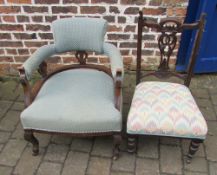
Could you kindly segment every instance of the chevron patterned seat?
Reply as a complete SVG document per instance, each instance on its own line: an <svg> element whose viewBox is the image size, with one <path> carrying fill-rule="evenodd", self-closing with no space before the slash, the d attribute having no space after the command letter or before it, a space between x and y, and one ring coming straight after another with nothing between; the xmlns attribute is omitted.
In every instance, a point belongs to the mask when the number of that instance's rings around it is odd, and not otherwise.
<svg viewBox="0 0 217 175"><path fill-rule="evenodd" d="M144 16L142 11L140 11L138 21L137 51L136 70L136 87L134 95L128 116L127 122L128 144L128 152L136 152L137 146L138 135L150 135L171 137L188 139L191 140L187 157L186 162L190 163L194 154L196 153L201 143L205 140L208 129L206 122L195 101L191 93L189 88L192 77L194 73L194 68L200 47L205 21L205 14L201 15L200 20L194 23L180 23L179 20L168 18L160 20L160 22L154 22L148 19ZM177 44L180 39L178 39L178 34L182 34L183 31L188 30L194 30L197 29L194 42L194 46L192 50L190 60L185 74L181 74L170 68L170 58L174 53L174 49L177 48ZM143 54L144 44L146 47L146 42L144 42L143 32L154 30L161 34L157 37L160 54L160 61L157 69L153 71L144 71L142 67L146 64L144 59L147 55ZM183 85L169 82L165 82L171 77L177 78L183 81ZM147 76L154 76L155 78L164 79L159 81L147 81ZM182 49L177 53L182 53Z"/></svg>
<svg viewBox="0 0 217 175"><path fill-rule="evenodd" d="M207 131L207 126L205 121L189 89L185 86L180 84L163 82L144 82L137 85L132 102L130 111L128 117L127 128L127 132L130 134L155 135L168 136L190 138L201 139L205 139Z"/></svg>

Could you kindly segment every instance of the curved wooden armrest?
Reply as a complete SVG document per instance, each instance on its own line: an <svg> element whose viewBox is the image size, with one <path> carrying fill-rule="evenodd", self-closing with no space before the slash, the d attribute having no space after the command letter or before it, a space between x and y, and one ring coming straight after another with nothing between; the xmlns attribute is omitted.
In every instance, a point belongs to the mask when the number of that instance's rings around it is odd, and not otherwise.
<svg viewBox="0 0 217 175"><path fill-rule="evenodd" d="M121 96L122 80L122 69L121 71L120 69L116 71L116 77L114 78L115 88L115 106L120 112L121 108Z"/></svg>
<svg viewBox="0 0 217 175"><path fill-rule="evenodd" d="M25 69L21 66L22 67L18 67L18 69L20 77L20 82L22 85L24 92L24 99L25 107L28 107L32 102L32 98L31 87L28 80L27 80L25 72Z"/></svg>

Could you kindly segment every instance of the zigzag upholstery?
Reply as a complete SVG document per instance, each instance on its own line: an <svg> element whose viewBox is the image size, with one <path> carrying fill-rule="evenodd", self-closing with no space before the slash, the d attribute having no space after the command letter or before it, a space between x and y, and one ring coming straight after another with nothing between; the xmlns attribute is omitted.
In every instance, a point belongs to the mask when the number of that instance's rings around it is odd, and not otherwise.
<svg viewBox="0 0 217 175"><path fill-rule="evenodd" d="M144 82L137 85L132 102L130 110L128 117L127 128L127 133L132 134L153 135L172 136L176 137L193 138L205 139L207 132L207 126L205 121L189 89L185 86L180 84L164 82Z"/></svg>

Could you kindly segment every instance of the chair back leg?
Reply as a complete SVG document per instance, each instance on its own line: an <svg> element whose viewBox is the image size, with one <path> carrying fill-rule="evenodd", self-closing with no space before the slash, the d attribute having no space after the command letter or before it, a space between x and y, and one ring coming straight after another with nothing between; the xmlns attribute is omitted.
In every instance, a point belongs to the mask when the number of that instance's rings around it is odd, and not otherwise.
<svg viewBox="0 0 217 175"><path fill-rule="evenodd" d="M135 153L137 149L137 145L136 147L137 143L137 137L132 135L128 135L128 152L131 153Z"/></svg>
<svg viewBox="0 0 217 175"><path fill-rule="evenodd" d="M199 148L200 144L204 141L198 139L194 139L193 141L192 139L189 147L189 152L188 153L186 162L189 163L191 163L191 160L192 158Z"/></svg>

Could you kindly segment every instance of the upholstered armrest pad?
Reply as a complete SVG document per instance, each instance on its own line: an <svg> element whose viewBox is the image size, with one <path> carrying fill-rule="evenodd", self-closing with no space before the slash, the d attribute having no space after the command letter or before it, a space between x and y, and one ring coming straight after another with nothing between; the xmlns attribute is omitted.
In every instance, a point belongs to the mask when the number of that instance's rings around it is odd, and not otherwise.
<svg viewBox="0 0 217 175"><path fill-rule="evenodd" d="M108 56L110 60L111 65L111 69L113 77L117 76L116 75L117 70L121 70L122 72L122 77L124 72L124 71L122 58L119 50L112 44L108 43L104 43L103 48L104 54Z"/></svg>
<svg viewBox="0 0 217 175"><path fill-rule="evenodd" d="M32 72L37 69L40 64L47 58L56 53L55 50L55 45L53 44L49 45L46 45L41 47L32 54L30 58L24 62L26 63L23 64L23 68L24 67L27 79L29 80L31 77Z"/></svg>

